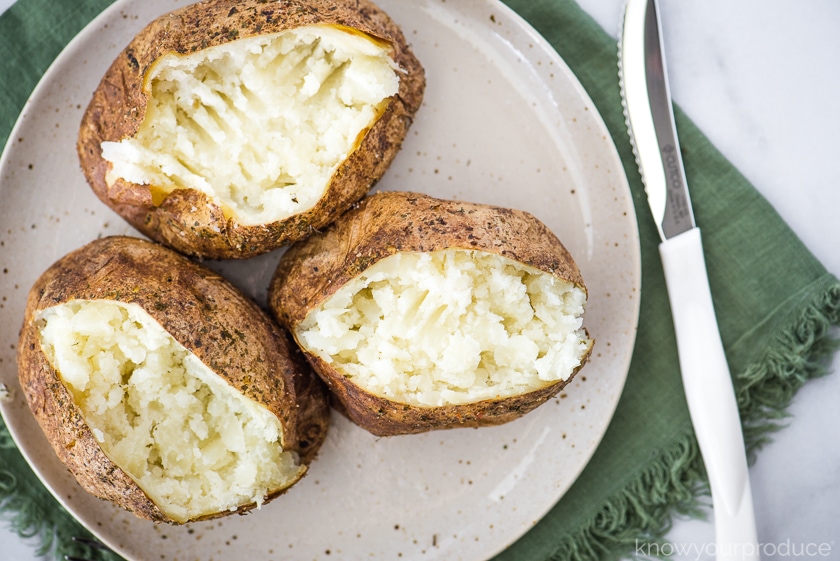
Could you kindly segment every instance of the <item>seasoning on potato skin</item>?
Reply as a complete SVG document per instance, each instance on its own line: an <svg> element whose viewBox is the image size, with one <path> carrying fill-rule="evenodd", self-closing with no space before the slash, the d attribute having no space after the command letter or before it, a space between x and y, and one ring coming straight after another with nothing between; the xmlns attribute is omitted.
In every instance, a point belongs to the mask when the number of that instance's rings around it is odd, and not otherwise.
<svg viewBox="0 0 840 561"><path fill-rule="evenodd" d="M296 338L316 370L325 380L333 394L333 404L360 426L377 435L407 434L447 428L491 425L511 421L534 409L558 393L587 361L592 349L592 342L586 333L579 365L563 379L521 394L466 403L425 406L403 402L370 392L354 382L335 362L329 362L302 343L300 329L311 313L370 268L397 253L428 253L451 249L482 252L502 257L552 276L585 292L583 280L573 258L548 228L533 216L522 211L463 202L442 200L416 193L382 192L367 197L324 231L292 246L281 258L269 288L269 305L275 316Z"/></svg>
<svg viewBox="0 0 840 561"><path fill-rule="evenodd" d="M84 115L77 145L81 166L91 187L99 198L145 235L186 254L209 258L245 258L261 254L307 236L332 221L367 192L383 175L398 151L420 105L425 87L423 68L412 52L398 26L375 5L366 0L294 0L268 3L257 0L213 0L184 8L158 18L143 30L117 58L105 74ZM341 27L366 34L390 45L393 60L399 69L399 90L390 100L373 126L365 132L358 145L334 172L322 197L310 208L280 221L251 225L242 223L201 190L180 188L166 194L154 185L139 184L119 178L110 182L106 179L111 165L102 155L102 142L117 142L136 135L145 117L150 95L145 86L146 75L157 61L166 54L186 55L241 39L317 25Z"/></svg>
<svg viewBox="0 0 840 561"><path fill-rule="evenodd" d="M88 492L112 502L146 519L173 523L121 468L105 455L67 387L42 350L37 319L40 312L71 301L109 301L139 306L176 340L230 386L277 417L283 429L283 447L299 456L300 465L308 465L314 458L326 434L330 414L323 384L313 373L289 337L261 309L215 273L158 244L127 237L101 238L67 255L48 268L30 290L18 348L18 372L23 391L32 412L59 458ZM257 505L244 503L235 511L244 513ZM271 500L286 490L277 488L264 501ZM227 510L202 517L209 518L231 514Z"/></svg>

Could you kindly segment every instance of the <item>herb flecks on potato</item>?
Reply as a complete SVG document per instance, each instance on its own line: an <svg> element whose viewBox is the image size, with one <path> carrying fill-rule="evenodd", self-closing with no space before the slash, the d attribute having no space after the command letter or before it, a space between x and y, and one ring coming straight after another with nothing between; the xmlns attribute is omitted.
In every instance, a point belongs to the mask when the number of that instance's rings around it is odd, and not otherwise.
<svg viewBox="0 0 840 561"><path fill-rule="evenodd" d="M366 0L292 0L285 2L213 0L181 8L154 21L136 36L108 69L86 110L79 133L78 150L83 171L97 196L144 234L186 254L210 258L248 258L303 238L332 221L362 196L382 177L398 151L422 99L425 83L423 70L396 24L378 8Z"/></svg>
<svg viewBox="0 0 840 561"><path fill-rule="evenodd" d="M318 373L325 379L342 410L359 425L378 435L414 433L433 429L505 423L528 412L558 393L587 361L594 343L582 325L587 292L578 268L559 240L534 215L511 209L439 199L412 193L383 192L371 195L320 234L292 246L280 260L269 291L269 303L277 318L291 331Z"/></svg>

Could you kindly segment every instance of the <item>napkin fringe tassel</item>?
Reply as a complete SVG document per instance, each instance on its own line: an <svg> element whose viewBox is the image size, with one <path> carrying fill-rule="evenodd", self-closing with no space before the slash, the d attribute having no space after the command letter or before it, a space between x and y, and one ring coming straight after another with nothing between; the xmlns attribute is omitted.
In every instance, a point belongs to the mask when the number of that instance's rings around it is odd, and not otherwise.
<svg viewBox="0 0 840 561"><path fill-rule="evenodd" d="M840 284L834 284L822 294L817 295L814 302L802 311L798 319L791 328L782 332L776 344L768 345L763 358L749 367L735 379L738 403L741 414L745 439L750 464L754 463L756 453L772 440L771 435L786 426L787 409L797 392L807 381L827 375L830 359L840 347L837 328L840 323Z"/></svg>
<svg viewBox="0 0 840 561"><path fill-rule="evenodd" d="M599 561L623 558L653 559L668 558L679 552L663 538L670 529L675 515L704 519L711 503L705 468L693 432L675 440L662 454L658 461L652 463L604 505L598 514L577 531L564 537L549 559L553 561ZM836 330L840 322L840 284L835 284L815 299L788 328L780 332L777 343L769 346L763 357L737 376L735 382L749 460L753 464L757 450L772 440L771 434L785 426L786 410L796 393L807 381L827 374L829 361L840 345Z"/></svg>

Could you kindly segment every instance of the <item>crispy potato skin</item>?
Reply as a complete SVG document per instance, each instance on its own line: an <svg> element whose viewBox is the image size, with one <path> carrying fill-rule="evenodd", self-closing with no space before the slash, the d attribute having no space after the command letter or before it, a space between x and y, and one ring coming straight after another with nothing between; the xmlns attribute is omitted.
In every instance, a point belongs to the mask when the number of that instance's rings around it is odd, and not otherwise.
<svg viewBox="0 0 840 561"><path fill-rule="evenodd" d="M270 285L269 306L277 319L293 333L310 312L360 273L380 260L398 252L430 252L445 249L478 250L503 256L551 274L585 289L582 277L571 255L551 231L531 214L517 210L463 202L436 199L423 194L400 192L380 192L367 197L324 231L292 246L281 258ZM438 407L422 407L397 402L371 394L349 381L334 367L304 349L309 361L331 389L334 405L357 424L374 434L384 436L424 432L429 430L501 424L520 417L554 396L569 382L580 367L568 379L529 393L509 398Z"/></svg>
<svg viewBox="0 0 840 561"><path fill-rule="evenodd" d="M285 449L299 452L302 465L311 463L326 435L329 421L329 408L326 390L289 337L255 304L217 274L160 245L129 237L113 237L97 240L61 258L40 277L29 292L17 353L19 377L27 402L55 452L85 489L132 512L139 517L160 522L175 522L158 509L133 480L103 453L70 393L43 353L35 318L38 311L76 299L102 299L138 304L178 341L241 393L267 408L282 421ZM256 505L243 505L238 512L245 512ZM281 494L285 489L270 494L267 501ZM228 511L205 518L227 515Z"/></svg>
<svg viewBox="0 0 840 561"><path fill-rule="evenodd" d="M382 176L396 155L421 103L425 87L425 73L396 23L369 0L286 0L282 2L266 2L262 0L208 0L161 16L140 32L112 63L95 91L81 123L77 145L81 168L96 195L142 233L185 254L208 258L246 258L261 254L300 239L331 222L367 193ZM263 225L244 225L229 217L203 193L190 189L176 189L158 205L154 204L150 186L130 183L120 179L108 186L105 177L111 164L102 158L101 143L135 136L145 116L149 92L144 90L144 76L156 60L166 53L186 54L246 37L279 32L315 24L333 24L353 28L385 41L392 46L392 57L402 70L398 93L392 97L381 117L367 132L358 147L336 170L323 197L313 208L283 220Z"/></svg>

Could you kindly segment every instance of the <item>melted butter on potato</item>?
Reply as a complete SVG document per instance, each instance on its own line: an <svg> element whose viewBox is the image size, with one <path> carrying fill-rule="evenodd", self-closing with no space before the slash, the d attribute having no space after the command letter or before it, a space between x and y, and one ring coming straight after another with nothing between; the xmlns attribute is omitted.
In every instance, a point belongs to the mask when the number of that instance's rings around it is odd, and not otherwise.
<svg viewBox="0 0 840 561"><path fill-rule="evenodd" d="M150 95L145 118L135 137L102 144L102 157L113 164L106 179L111 185L118 177L133 183L150 185L157 199L177 188L189 188L202 191L245 226L272 223L312 208L325 192L333 173L358 145L360 136L379 118L387 99L398 92L399 77L387 46L362 33L339 26L315 25L277 33L240 39L184 56L171 53L158 59L146 74L144 86Z"/></svg>
<svg viewBox="0 0 840 561"><path fill-rule="evenodd" d="M353 279L306 316L295 333L304 348L320 357L365 391L396 401L421 406L461 404L520 395L570 377L593 344L582 327L586 291L554 276L496 254L470 250L448 249L425 253L403 252L384 258Z"/></svg>
<svg viewBox="0 0 840 561"><path fill-rule="evenodd" d="M296 481L304 468L298 465L296 454L282 449L283 436L280 422L273 414L236 391L171 336L139 305L100 300L75 300L43 310L38 318L42 349L72 395L104 453L134 480L166 515L179 522L232 509L246 503L262 503L266 495Z"/></svg>

